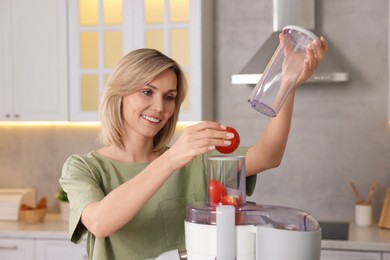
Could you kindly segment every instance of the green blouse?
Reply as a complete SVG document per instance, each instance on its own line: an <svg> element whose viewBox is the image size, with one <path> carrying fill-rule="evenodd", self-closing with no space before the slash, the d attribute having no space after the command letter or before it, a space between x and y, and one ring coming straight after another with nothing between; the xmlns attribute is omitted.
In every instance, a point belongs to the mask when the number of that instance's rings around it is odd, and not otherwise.
<svg viewBox="0 0 390 260"><path fill-rule="evenodd" d="M108 237L102 238L97 238L80 222L82 210L91 202L99 201L115 188L135 176L145 168L149 163L122 163L103 156L95 152L91 152L83 155L71 155L64 164L60 183L63 189L67 192L70 203L69 229L71 241L78 244L87 233L87 250L89 258L101 260L143 259L156 257L162 253L174 249L185 250L184 225L187 204L197 201L205 201L207 197L207 178L206 174L207 158L211 153L199 156L183 168L172 174L164 184L139 212L135 217L119 230ZM256 176L247 179L247 192L249 196L254 191ZM245 155L248 148L241 147L234 154ZM123 198L123 203L130 202L132 197Z"/></svg>

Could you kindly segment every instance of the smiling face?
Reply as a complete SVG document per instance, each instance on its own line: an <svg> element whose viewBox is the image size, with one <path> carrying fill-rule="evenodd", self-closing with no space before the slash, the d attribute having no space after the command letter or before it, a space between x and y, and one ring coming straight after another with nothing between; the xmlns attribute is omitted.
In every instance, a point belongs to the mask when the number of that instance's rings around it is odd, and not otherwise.
<svg viewBox="0 0 390 260"><path fill-rule="evenodd" d="M159 74L155 79L132 94L123 97L122 111L126 132L128 138L139 137L153 138L164 126L173 114L175 111L175 101L177 94L177 78L175 73L170 69L169 69Z"/></svg>

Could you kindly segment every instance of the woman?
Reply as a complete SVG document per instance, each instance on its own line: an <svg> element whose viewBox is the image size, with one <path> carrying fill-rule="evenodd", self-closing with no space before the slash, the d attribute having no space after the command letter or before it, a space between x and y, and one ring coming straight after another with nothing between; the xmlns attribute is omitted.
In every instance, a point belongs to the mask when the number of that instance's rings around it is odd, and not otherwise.
<svg viewBox="0 0 390 260"><path fill-rule="evenodd" d="M206 188L205 163L208 155L214 152L215 146L228 146L234 136L226 131L226 127L216 122L207 121L188 127L173 145L169 149L167 146L175 130L181 103L184 99L187 87L183 72L175 61L155 50L147 49L139 49L128 54L120 61L108 80L102 100L101 107L102 128L100 137L104 147L84 155L73 155L65 162L60 180L61 185L68 195L71 209L69 224L72 241L77 243L87 233L87 250L90 259L142 259L155 257L163 252L177 248L181 250L185 249L184 240L184 224L185 208L188 203L206 200ZM235 152L246 156L246 165L247 175L255 178L247 178L248 186L253 192L256 174L279 165L281 161L287 141L293 109L294 93L292 93L276 118L271 119L269 124L258 143L251 147L241 147ZM310 46L302 75L297 86L311 75L327 51L326 41L322 38Z"/></svg>

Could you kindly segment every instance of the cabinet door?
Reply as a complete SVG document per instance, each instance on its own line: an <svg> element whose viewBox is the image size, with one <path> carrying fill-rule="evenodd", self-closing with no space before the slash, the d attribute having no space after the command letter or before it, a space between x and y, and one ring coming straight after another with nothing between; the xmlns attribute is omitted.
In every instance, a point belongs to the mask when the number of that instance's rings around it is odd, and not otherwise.
<svg viewBox="0 0 390 260"><path fill-rule="evenodd" d="M68 1L69 16L70 82L70 121L99 121L98 110L99 99L102 93L107 78L112 69L122 56L135 49L144 47L157 49L176 60L180 64L188 79L189 89L186 99L182 105L179 120L184 121L198 121L212 118L213 87L212 70L213 66L211 48L212 50L212 1L190 0L107 0L83 1Z"/></svg>
<svg viewBox="0 0 390 260"><path fill-rule="evenodd" d="M67 240L44 240L38 239L40 240L36 240L35 247L36 245L36 255L35 259L44 260L70 260L68 259L77 260L83 260L88 259L86 251L86 247L85 243L78 244L74 244Z"/></svg>
<svg viewBox="0 0 390 260"><path fill-rule="evenodd" d="M31 238L31 240L27 239L0 239L0 259L3 260L34 260L34 242Z"/></svg>
<svg viewBox="0 0 390 260"><path fill-rule="evenodd" d="M3 88L12 88L12 96L8 98L13 102L10 120L67 120L67 43L66 20L66 0L37 0L33 1L23 0L11 0L7 10L10 21L7 30L11 30L11 37L7 39L7 45L12 44L5 50L10 56L6 62L10 69L7 72L10 82Z"/></svg>
<svg viewBox="0 0 390 260"><path fill-rule="evenodd" d="M120 60L124 53L123 48L123 32L127 27L124 21L128 11L122 9L122 0L115 0L105 1L101 0L89 1L74 0L68 2L69 46L69 66L70 100L70 121L100 121L98 113L99 101L106 79L114 65Z"/></svg>
<svg viewBox="0 0 390 260"><path fill-rule="evenodd" d="M177 61L186 75L188 83L188 90L186 98L182 104L179 119L181 121L192 121L211 120L213 107L213 71L212 52L211 53L213 36L212 27L212 9L213 1L191 0L162 0L158 1L148 0L144 0L140 7L139 15L142 18L135 21L139 23L133 27L139 37L134 38L134 47L144 47L157 49Z"/></svg>
<svg viewBox="0 0 390 260"><path fill-rule="evenodd" d="M381 260L381 253L379 252L368 252L352 251L348 251L328 250L321 250L321 260Z"/></svg>
<svg viewBox="0 0 390 260"><path fill-rule="evenodd" d="M12 68L12 62L11 64L12 56L11 54L12 46L10 39L11 39L11 15L9 11L11 8L11 0L1 0L0 3L0 120L6 120L11 117L12 107L12 88L10 87L12 82L11 78Z"/></svg>
<svg viewBox="0 0 390 260"><path fill-rule="evenodd" d="M390 253L382 253L382 260L390 260Z"/></svg>

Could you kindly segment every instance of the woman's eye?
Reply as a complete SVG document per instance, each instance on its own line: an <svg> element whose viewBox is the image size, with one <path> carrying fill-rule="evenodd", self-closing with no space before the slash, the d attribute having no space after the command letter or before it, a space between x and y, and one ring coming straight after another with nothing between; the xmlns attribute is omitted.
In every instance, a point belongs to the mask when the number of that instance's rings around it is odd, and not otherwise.
<svg viewBox="0 0 390 260"><path fill-rule="evenodd" d="M175 96L168 95L167 97L166 95L166 100L170 101L174 101L175 100Z"/></svg>
<svg viewBox="0 0 390 260"><path fill-rule="evenodd" d="M142 94L149 95L147 96L152 95L153 92L150 90L143 90L142 92L144 93Z"/></svg>

